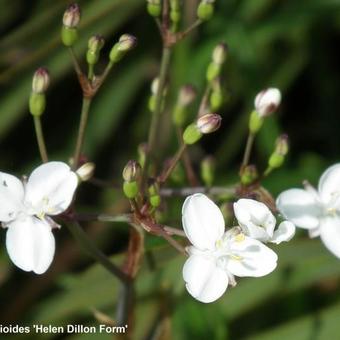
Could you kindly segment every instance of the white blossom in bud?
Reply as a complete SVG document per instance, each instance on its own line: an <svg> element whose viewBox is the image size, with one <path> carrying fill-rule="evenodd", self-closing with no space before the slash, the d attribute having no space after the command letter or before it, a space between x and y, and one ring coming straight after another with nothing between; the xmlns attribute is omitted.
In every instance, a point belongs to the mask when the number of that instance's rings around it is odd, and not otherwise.
<svg viewBox="0 0 340 340"><path fill-rule="evenodd" d="M199 131L203 134L208 134L214 132L220 128L222 119L220 115L212 113L208 113L198 118L196 125Z"/></svg>
<svg viewBox="0 0 340 340"><path fill-rule="evenodd" d="M79 179L84 182L89 180L93 176L95 169L95 164L91 162L88 162L84 164L77 169L76 173Z"/></svg>
<svg viewBox="0 0 340 340"><path fill-rule="evenodd" d="M204 303L209 303L215 301L223 295L229 285L236 285L235 276L242 277L259 277L264 276L270 273L276 268L277 262L277 254L260 242L247 236L237 226L225 232L225 225L222 213L215 203L211 201L208 197L202 194L196 194L188 197L183 204L182 213L182 221L184 230L186 235L192 244L188 249L189 257L185 263L183 269L183 277L186 284L187 291L197 300Z"/></svg>
<svg viewBox="0 0 340 340"><path fill-rule="evenodd" d="M264 117L269 115L276 111L279 106L281 102L281 94L279 89L275 88L268 88L258 93L255 99L255 109L261 117Z"/></svg>
<svg viewBox="0 0 340 340"><path fill-rule="evenodd" d="M313 188L310 184L306 183L304 189L293 188L282 192L278 197L276 203L277 207L284 217L294 223L297 227L308 230L310 237L315 237L319 236L328 250L333 253L336 257L340 258L340 164L338 163L328 168L321 176L318 185L318 189Z"/></svg>
<svg viewBox="0 0 340 340"><path fill-rule="evenodd" d="M65 27L72 28L76 28L78 25L80 21L80 16L81 16L79 4L73 3L68 7L64 13L63 20L63 24Z"/></svg>
<svg viewBox="0 0 340 340"><path fill-rule="evenodd" d="M50 78L48 70L46 68L40 67L42 68L37 69L35 73L34 74L32 82L32 92L35 93L45 93L50 83Z"/></svg>
<svg viewBox="0 0 340 340"><path fill-rule="evenodd" d="M51 229L60 226L54 222L50 216L59 215L69 207L78 184L77 175L71 170L67 164L60 162L49 162L40 166L33 171L26 182L24 183L14 176L6 173L0 172L0 219L3 228L7 229L6 240L6 247L10 258L16 266L25 271L32 271L37 274L42 274L48 269L53 259L55 251L55 240Z"/></svg>

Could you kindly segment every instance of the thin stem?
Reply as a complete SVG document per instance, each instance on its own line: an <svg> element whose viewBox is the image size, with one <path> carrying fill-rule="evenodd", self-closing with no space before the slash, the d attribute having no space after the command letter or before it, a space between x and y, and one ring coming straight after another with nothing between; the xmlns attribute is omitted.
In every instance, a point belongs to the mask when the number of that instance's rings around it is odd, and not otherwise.
<svg viewBox="0 0 340 340"><path fill-rule="evenodd" d="M169 235L165 232L160 235L171 245L177 250L181 253L185 255L187 255L187 254L184 247L175 240Z"/></svg>
<svg viewBox="0 0 340 340"><path fill-rule="evenodd" d="M90 107L91 103L91 98L83 97L83 99L81 115L78 133L76 145L73 160L73 167L75 168L78 166L79 160L81 153L84 140L85 133L88 117Z"/></svg>
<svg viewBox="0 0 340 340"><path fill-rule="evenodd" d="M178 33L177 37L178 41L182 40L184 38L196 28L203 23L202 22L200 19L197 19L196 21L185 30L182 32Z"/></svg>
<svg viewBox="0 0 340 340"><path fill-rule="evenodd" d="M185 150L187 145L186 144L182 144L176 154L171 161L171 163L170 165L160 177L159 180L162 183L164 183L168 178L171 174L174 169L181 158Z"/></svg>
<svg viewBox="0 0 340 340"><path fill-rule="evenodd" d="M107 65L105 69L100 78L100 87L106 79L110 72L114 64L111 60Z"/></svg>
<svg viewBox="0 0 340 340"><path fill-rule="evenodd" d="M255 137L256 136L252 133L249 133L247 141L246 146L242 163L242 167L240 168L243 168L248 165L251 153L251 152L253 145Z"/></svg>
<svg viewBox="0 0 340 340"><path fill-rule="evenodd" d="M168 46L163 48L162 58L159 76L159 83L158 90L156 96L155 110L152 115L152 118L149 130L148 143L148 151L146 155L143 171L143 182L145 181L148 167L150 161L150 157L153 155L155 147L156 147L157 139L161 117L161 112L163 97L164 89L169 68L170 64L171 50Z"/></svg>
<svg viewBox="0 0 340 340"><path fill-rule="evenodd" d="M164 226L164 232L165 230L168 234L173 235L184 237L186 237L186 235L184 231L177 228L170 227L168 226Z"/></svg>
<svg viewBox="0 0 340 340"><path fill-rule="evenodd" d="M88 73L88 78L91 82L93 80L94 76L94 66L93 64L89 64Z"/></svg>
<svg viewBox="0 0 340 340"><path fill-rule="evenodd" d="M211 85L209 82L207 85L200 104L197 117L200 117L206 113L206 109L208 105L209 96L211 91Z"/></svg>
<svg viewBox="0 0 340 340"><path fill-rule="evenodd" d="M161 188L160 191L160 195L164 197L171 197L178 196L183 197L195 194L196 193L203 193L205 194L218 196L221 195L235 195L236 191L236 185L232 185L234 186L224 187L198 187L176 188Z"/></svg>
<svg viewBox="0 0 340 340"><path fill-rule="evenodd" d="M127 223L131 221L131 217L129 214L121 215L117 215L115 216L106 214L86 213L75 213L73 216L74 219L79 222L80 221L96 221L105 222L120 223L125 222Z"/></svg>
<svg viewBox="0 0 340 340"><path fill-rule="evenodd" d="M44 163L48 162L48 156L42 128L40 116L34 116L33 119L34 119L34 123L35 131L37 139L39 150L41 157L41 158Z"/></svg>
<svg viewBox="0 0 340 340"><path fill-rule="evenodd" d="M82 71L77 58L74 50L72 47L69 47L68 50L71 56L71 57L74 67L75 70L77 75L80 76L82 75Z"/></svg>
<svg viewBox="0 0 340 340"><path fill-rule="evenodd" d="M263 174L263 178L268 176L273 170L273 168L272 167L268 167Z"/></svg>
<svg viewBox="0 0 340 340"><path fill-rule="evenodd" d="M97 247L90 239L79 224L78 222L72 222L66 224L73 236L80 244L85 252L86 252L97 261L112 274L118 278L121 282L126 283L130 283L130 277L120 270L115 264L111 262L105 254L99 249Z"/></svg>

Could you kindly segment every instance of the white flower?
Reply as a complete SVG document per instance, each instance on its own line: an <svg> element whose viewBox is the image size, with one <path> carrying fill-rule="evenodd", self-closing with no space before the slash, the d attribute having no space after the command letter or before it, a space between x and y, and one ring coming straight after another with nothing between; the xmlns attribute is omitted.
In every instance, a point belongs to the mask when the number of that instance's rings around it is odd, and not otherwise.
<svg viewBox="0 0 340 340"><path fill-rule="evenodd" d="M256 110L262 118L269 115L275 111L276 111L281 102L281 95L280 90L279 90L275 88L269 88L264 90L263 90L257 94L254 104Z"/></svg>
<svg viewBox="0 0 340 340"><path fill-rule="evenodd" d="M246 236L237 227L225 232L225 226L223 216L220 210L209 198L202 194L197 194L187 197L183 205L182 212L182 220L185 233L192 244L188 251L190 255L183 268L183 277L186 283L186 287L189 293L196 299L204 303L213 302L223 295L227 288L228 284L235 285L234 275L241 277L258 277L266 275L273 271L276 267L277 263L277 256L274 252L259 241Z"/></svg>
<svg viewBox="0 0 340 340"><path fill-rule="evenodd" d="M336 256L340 258L340 164L335 164L327 169L322 175L319 181L318 190L314 189L311 185L306 185L305 189L291 189L283 192L278 196L276 204L281 213L298 227L308 230L311 237L319 236L327 248Z"/></svg>
<svg viewBox="0 0 340 340"><path fill-rule="evenodd" d="M53 260L55 249L55 240L51 230L54 227L58 226L49 216L57 215L65 211L69 206L72 200L78 181L76 174L70 170L69 166L61 162L50 162L42 165L35 169L29 177L27 183L24 183L14 176L0 172L0 219L3 227L8 229L6 236L6 245L9 256L15 265L25 271L32 271L38 274L44 273L48 268Z"/></svg>
<svg viewBox="0 0 340 340"><path fill-rule="evenodd" d="M276 221L274 216L266 205L260 202L250 199L241 199L234 203L234 212L240 226L245 234L252 238L259 240L262 242L271 242L277 244L292 239L295 234L295 227L292 222L286 221L281 222L277 229L275 231Z"/></svg>

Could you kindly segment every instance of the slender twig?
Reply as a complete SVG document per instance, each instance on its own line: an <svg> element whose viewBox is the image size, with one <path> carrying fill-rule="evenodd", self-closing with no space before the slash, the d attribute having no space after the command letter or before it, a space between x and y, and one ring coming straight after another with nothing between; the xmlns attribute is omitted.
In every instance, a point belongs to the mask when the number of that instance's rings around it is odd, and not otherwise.
<svg viewBox="0 0 340 340"><path fill-rule="evenodd" d="M71 56L72 61L74 66L74 68L78 77L83 75L81 74L83 74L77 58L74 50L72 47L69 47L68 50Z"/></svg>
<svg viewBox="0 0 340 340"><path fill-rule="evenodd" d="M114 64L114 63L110 61L107 65L105 69L100 78L100 83L99 87L101 86L104 81L105 81L111 70Z"/></svg>
<svg viewBox="0 0 340 340"><path fill-rule="evenodd" d="M195 22L186 29L183 31L178 33L176 37L177 39L177 41L179 41L183 39L196 28L203 23L202 22L200 19L197 19Z"/></svg>
<svg viewBox="0 0 340 340"><path fill-rule="evenodd" d="M112 216L114 215L91 213L74 213L72 217L78 222L83 221L93 221L108 222L117 223L126 222L130 222L131 220L131 216L130 214L116 215Z"/></svg>
<svg viewBox="0 0 340 340"><path fill-rule="evenodd" d="M161 188L160 191L160 195L164 197L169 197L178 196L183 197L195 194L196 193L202 193L215 196L224 195L235 195L236 191L236 185L232 185L234 186L224 187L198 187L176 188Z"/></svg>
<svg viewBox="0 0 340 340"><path fill-rule="evenodd" d="M185 150L187 145L186 144L182 144L176 154L171 161L170 165L169 166L159 178L159 181L162 183L166 182L166 181L171 174L172 172L175 168L178 162L181 158Z"/></svg>
<svg viewBox="0 0 340 340"><path fill-rule="evenodd" d="M164 226L164 231L165 231L170 235L174 235L184 237L186 237L186 235L184 231L177 228L170 227L168 226Z"/></svg>
<svg viewBox="0 0 340 340"><path fill-rule="evenodd" d="M206 113L206 110L208 106L209 94L210 96L211 88L212 88L210 83L207 84L207 85L204 93L201 100L198 112L197 117L200 117Z"/></svg>
<svg viewBox="0 0 340 340"><path fill-rule="evenodd" d="M242 163L242 167L240 168L243 168L248 165L251 153L252 147L254 142L255 136L253 133L249 133L247 141L246 146Z"/></svg>
<svg viewBox="0 0 340 340"><path fill-rule="evenodd" d="M83 97L83 99L81 115L78 133L76 145L73 160L73 167L75 168L78 166L79 160L82 150L83 143L84 141L85 131L87 123L91 102L91 98Z"/></svg>
<svg viewBox="0 0 340 340"><path fill-rule="evenodd" d="M88 78L91 82L93 80L94 76L94 66L93 64L89 64L88 73Z"/></svg>
<svg viewBox="0 0 340 340"><path fill-rule="evenodd" d="M43 129L42 129L40 116L35 116L33 117L34 121L35 133L36 133L37 141L41 158L44 163L48 162L48 156L46 148L46 146L43 133Z"/></svg>
<svg viewBox="0 0 340 340"><path fill-rule="evenodd" d="M75 239L79 242L83 249L85 251L96 260L105 268L112 274L118 278L121 282L126 283L130 282L130 277L121 270L113 263L109 259L90 239L85 232L78 222L74 221L66 224L68 228L72 234Z"/></svg>

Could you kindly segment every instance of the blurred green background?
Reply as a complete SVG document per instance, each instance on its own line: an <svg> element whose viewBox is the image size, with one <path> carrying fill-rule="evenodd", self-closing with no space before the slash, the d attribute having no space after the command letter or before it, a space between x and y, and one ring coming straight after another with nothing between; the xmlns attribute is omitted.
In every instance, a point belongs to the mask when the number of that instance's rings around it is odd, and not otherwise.
<svg viewBox="0 0 340 340"><path fill-rule="evenodd" d="M279 87L283 93L283 102L278 114L268 119L257 140L252 159L263 170L278 133L288 132L291 142L291 152L285 165L263 183L274 195L307 179L314 183L327 166L338 161L340 149L339 129L340 85L340 0L216 0L216 16L175 48L172 64L169 109L180 85L191 82L203 94L206 67L210 60L212 48L222 40L228 43L230 52L225 73L226 85L230 99L219 113L223 116L223 127L215 134L204 139L191 153L196 167L205 154L214 154L218 160L217 184L231 184L236 177L244 146L247 118L257 91L269 86ZM135 313L135 339L297 339L338 339L340 332L340 262L323 248L319 240L309 240L304 232L300 234L293 241L279 247L279 268L269 276L258 279L248 278L241 280L236 288L230 290L216 303L204 305L192 299L185 291L181 273L184 260L165 244L151 236L146 238L147 256L154 265L144 264L137 281L137 305ZM35 0L0 0L0 171L18 174L28 173L40 162L32 122L27 109L32 74L38 66L46 66L50 71L52 82L48 95L48 105L43 120L48 149L52 159L67 161L73 149L81 105L81 93L67 51L60 44L59 36L62 14L69 1ZM150 115L147 109L150 81L157 75L161 46L158 32L153 21L145 12L145 0L79 0L82 11L80 37L76 50L79 57L84 55L88 38L93 34L102 34L107 42L99 68L104 69L108 52L121 33L130 33L138 37L138 47L116 67L94 101L86 134L85 152L88 158L97 164L96 177L111 180L119 186L122 168L128 159L136 157L137 145L146 140ZM17 270L9 261L4 245L5 231L0 233L0 324L26 324L43 323L57 325L72 323L90 325L97 324L92 311L97 309L113 317L119 292L116 280L82 254L65 227L56 233L57 251L54 263L46 274L39 276ZM78 194L77 205L80 211L123 212L127 207L120 190L104 190L85 184ZM123 224L88 223L85 227L92 238L114 259L125 249L128 236L128 226ZM163 153L165 157L177 150L172 128L163 125ZM166 222L179 227L181 199L170 201ZM184 0L186 24L195 19L196 0ZM68 335L69 339L97 338L92 335ZM39 335L27 335L23 338L39 339ZM61 338L50 334L44 338Z"/></svg>

